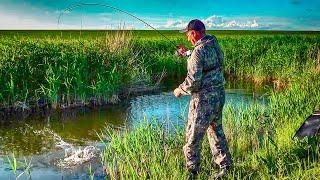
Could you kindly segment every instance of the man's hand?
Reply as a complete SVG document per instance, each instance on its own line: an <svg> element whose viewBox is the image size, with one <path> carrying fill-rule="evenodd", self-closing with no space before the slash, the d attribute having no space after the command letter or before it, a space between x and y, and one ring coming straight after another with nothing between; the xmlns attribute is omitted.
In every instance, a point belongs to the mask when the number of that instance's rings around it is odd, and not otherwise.
<svg viewBox="0 0 320 180"><path fill-rule="evenodd" d="M177 45L176 47L178 48L177 53L178 56L183 56L187 50L186 49L184 45Z"/></svg>
<svg viewBox="0 0 320 180"><path fill-rule="evenodd" d="M176 88L173 93L175 96L176 97L178 98L182 96L182 93L180 88Z"/></svg>

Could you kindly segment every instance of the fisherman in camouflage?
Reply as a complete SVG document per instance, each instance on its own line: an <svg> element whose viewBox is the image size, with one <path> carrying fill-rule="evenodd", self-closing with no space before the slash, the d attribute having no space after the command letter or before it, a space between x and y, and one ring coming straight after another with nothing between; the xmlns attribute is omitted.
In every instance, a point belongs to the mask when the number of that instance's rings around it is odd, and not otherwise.
<svg viewBox="0 0 320 180"><path fill-rule="evenodd" d="M223 62L224 56L215 36L207 35L205 33L205 25L199 20L195 19L195 20L190 21L188 25L182 32L186 32L188 39L195 46L192 52L186 50L183 46L179 46L178 54L181 55L189 56L187 64L188 70L187 76L182 84L174 90L174 94L177 98L183 95L191 95L189 107L188 121L186 129L186 143L183 148L186 160L186 166L191 175L195 175L199 172L201 143L206 131L213 156L214 162L220 167L220 171L214 176L217 178L221 177L226 174L227 170L232 164L232 160L222 126L222 111L225 101L224 81L223 70Z"/></svg>

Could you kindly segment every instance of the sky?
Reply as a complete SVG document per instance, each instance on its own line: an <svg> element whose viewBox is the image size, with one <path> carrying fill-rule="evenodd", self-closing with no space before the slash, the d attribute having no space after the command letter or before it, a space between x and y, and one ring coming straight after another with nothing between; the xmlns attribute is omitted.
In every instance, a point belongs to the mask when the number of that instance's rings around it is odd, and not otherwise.
<svg viewBox="0 0 320 180"><path fill-rule="evenodd" d="M79 3L97 3L118 8L134 15L145 21L155 28L160 29L181 29L186 26L189 21L193 19L201 19L205 24L207 29L220 30L226 29L231 30L303 30L320 31L320 0L215 0L110 0L92 0L88 1L70 0L0 0L0 30L27 29L132 29L151 29L140 21L130 16L110 8L96 5L84 6L79 6L70 10L66 9Z"/></svg>

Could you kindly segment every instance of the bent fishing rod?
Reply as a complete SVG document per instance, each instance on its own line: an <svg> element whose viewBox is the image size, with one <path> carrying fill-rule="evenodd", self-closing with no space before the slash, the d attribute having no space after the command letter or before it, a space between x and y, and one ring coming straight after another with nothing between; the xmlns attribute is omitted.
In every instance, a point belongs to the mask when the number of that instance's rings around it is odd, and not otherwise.
<svg viewBox="0 0 320 180"><path fill-rule="evenodd" d="M58 27L59 27L61 20L62 15L67 12L69 12L76 8L84 6L95 6L106 7L112 9L130 16L140 21L145 24L149 27L154 30L162 36L171 43L175 47L177 47L178 46L171 41L171 40L158 30L148 23L142 19L130 13L129 12L118 8L110 5L109 4L99 3L79 3L70 6L66 8L62 11L60 13L58 19Z"/></svg>

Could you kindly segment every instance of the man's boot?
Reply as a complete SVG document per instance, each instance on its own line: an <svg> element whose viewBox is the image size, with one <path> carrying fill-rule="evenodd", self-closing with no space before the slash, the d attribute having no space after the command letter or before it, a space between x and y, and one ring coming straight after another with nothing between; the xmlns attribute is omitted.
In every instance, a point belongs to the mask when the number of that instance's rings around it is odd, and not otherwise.
<svg viewBox="0 0 320 180"><path fill-rule="evenodd" d="M196 171L189 171L187 178L187 180L195 180L198 174L198 172Z"/></svg>
<svg viewBox="0 0 320 180"><path fill-rule="evenodd" d="M230 168L230 166L227 166L220 168L218 173L215 174L213 178L213 179L218 180L218 179L222 179L222 177L224 177L226 175Z"/></svg>

